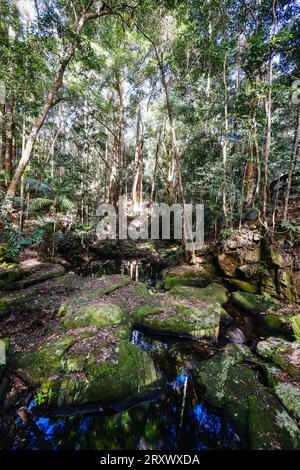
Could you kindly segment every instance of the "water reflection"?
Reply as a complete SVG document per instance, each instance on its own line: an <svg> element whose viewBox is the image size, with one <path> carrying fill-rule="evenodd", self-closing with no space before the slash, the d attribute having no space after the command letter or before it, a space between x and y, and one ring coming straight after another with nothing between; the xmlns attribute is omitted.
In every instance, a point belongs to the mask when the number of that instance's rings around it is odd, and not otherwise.
<svg viewBox="0 0 300 470"><path fill-rule="evenodd" d="M165 263L149 261L143 258L129 259L115 258L117 259L102 260L98 260L91 263L89 271L85 273L94 276L98 276L114 274L123 274L129 276L132 280L137 281L148 282L154 285L156 280L158 279L162 270L166 267Z"/></svg>
<svg viewBox="0 0 300 470"><path fill-rule="evenodd" d="M123 412L115 414L105 414L80 415L65 417L41 417L33 422L24 424L18 417L17 422L17 430L13 442L7 442L5 447L16 449L68 449L125 450L129 449L162 450L193 450L216 449L231 449L242 448L243 445L228 423L220 413L210 410L205 404L194 388L189 371L185 365L186 355L180 346L178 350L174 345L155 339L148 338L139 332L133 332L132 342L155 356L160 366L167 373L168 383L162 396L156 402L148 403L143 403ZM178 358L174 365L174 356Z"/></svg>

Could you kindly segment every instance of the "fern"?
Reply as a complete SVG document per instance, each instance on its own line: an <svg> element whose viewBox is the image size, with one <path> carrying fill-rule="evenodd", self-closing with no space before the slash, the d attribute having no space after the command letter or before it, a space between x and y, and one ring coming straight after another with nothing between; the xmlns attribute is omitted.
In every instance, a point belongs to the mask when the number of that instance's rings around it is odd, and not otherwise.
<svg viewBox="0 0 300 470"><path fill-rule="evenodd" d="M37 211L50 206L53 202L51 199L45 198L43 198L39 197L41 198L36 198L32 200L29 207L31 211Z"/></svg>
<svg viewBox="0 0 300 470"><path fill-rule="evenodd" d="M65 213L74 211L75 207L74 203L65 196L61 196L57 197L57 203L62 212L66 212Z"/></svg>

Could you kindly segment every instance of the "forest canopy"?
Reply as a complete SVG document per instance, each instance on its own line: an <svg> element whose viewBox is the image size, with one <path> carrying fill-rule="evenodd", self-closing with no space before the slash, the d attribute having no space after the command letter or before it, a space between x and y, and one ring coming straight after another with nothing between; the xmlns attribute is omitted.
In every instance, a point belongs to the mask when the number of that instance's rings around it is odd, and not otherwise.
<svg viewBox="0 0 300 470"><path fill-rule="evenodd" d="M47 223L64 220L76 225L93 226L97 206L102 202L116 203L120 195L126 195L137 209L143 201L150 205L154 202L202 202L206 209L206 229L211 237L240 223L248 216L258 217L265 226L293 220L295 210L290 205L299 191L299 164L297 158L299 135L299 2L282 0L128 1L18 1L2 0L0 10L0 73L1 93L0 116L0 176L3 223L5 227L12 222L20 230L35 224L40 215L48 216Z"/></svg>

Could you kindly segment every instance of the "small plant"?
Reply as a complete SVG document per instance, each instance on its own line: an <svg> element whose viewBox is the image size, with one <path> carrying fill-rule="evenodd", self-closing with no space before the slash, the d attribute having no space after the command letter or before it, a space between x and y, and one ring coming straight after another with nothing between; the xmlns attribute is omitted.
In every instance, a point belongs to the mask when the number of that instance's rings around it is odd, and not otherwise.
<svg viewBox="0 0 300 470"><path fill-rule="evenodd" d="M40 390L37 394L35 398L36 404L39 406L45 403L49 402L57 396L57 392L54 391L50 388L49 390L45 391Z"/></svg>
<svg viewBox="0 0 300 470"><path fill-rule="evenodd" d="M287 234L286 240L289 245L293 246L296 238L299 237L300 233L300 224L299 219L297 220L283 220L281 223L281 227L286 230Z"/></svg>

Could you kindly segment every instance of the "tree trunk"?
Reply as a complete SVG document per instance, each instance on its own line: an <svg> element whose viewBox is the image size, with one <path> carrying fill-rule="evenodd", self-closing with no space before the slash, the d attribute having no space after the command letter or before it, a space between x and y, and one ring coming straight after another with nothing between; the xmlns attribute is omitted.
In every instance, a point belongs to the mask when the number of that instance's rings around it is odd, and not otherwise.
<svg viewBox="0 0 300 470"><path fill-rule="evenodd" d="M12 176L13 166L13 120L14 102L13 98L10 98L7 104L6 109L6 120L5 143L5 149L4 166L6 174L5 177L8 183L10 182Z"/></svg>
<svg viewBox="0 0 300 470"><path fill-rule="evenodd" d="M50 109L59 102L58 93L62 85L65 72L74 55L76 48L76 42L68 46L61 61L55 78L52 83L51 89L47 96L47 98L29 134L24 151L8 188L5 203L5 208L10 205L9 201L13 199L16 193L19 182L31 156L38 134L44 123ZM113 14L113 11L104 4L98 12L89 14L89 12L95 1L90 0L76 24L74 35L78 38L85 24L89 21L109 14Z"/></svg>
<svg viewBox="0 0 300 470"><path fill-rule="evenodd" d="M297 122L295 130L295 134L293 146L293 151L292 156L291 165L288 178L287 187L285 198L284 213L284 220L286 220L288 216L288 208L291 188L292 182L293 173L294 173L296 167L298 152L299 139L300 131L300 105L298 105L298 113Z"/></svg>
<svg viewBox="0 0 300 470"><path fill-rule="evenodd" d="M142 204L142 173L143 157L144 135L144 131L142 118L141 111L141 107L139 104L138 108L137 119L136 140L135 159L133 180L132 191L132 200L134 214L140 211Z"/></svg>
<svg viewBox="0 0 300 470"><path fill-rule="evenodd" d="M222 205L225 223L227 226L228 217L227 198L226 189L227 167L227 161L228 139L228 102L227 79L227 52L224 56L223 69L223 75L224 97L224 133L222 147L223 170L222 197Z"/></svg>

